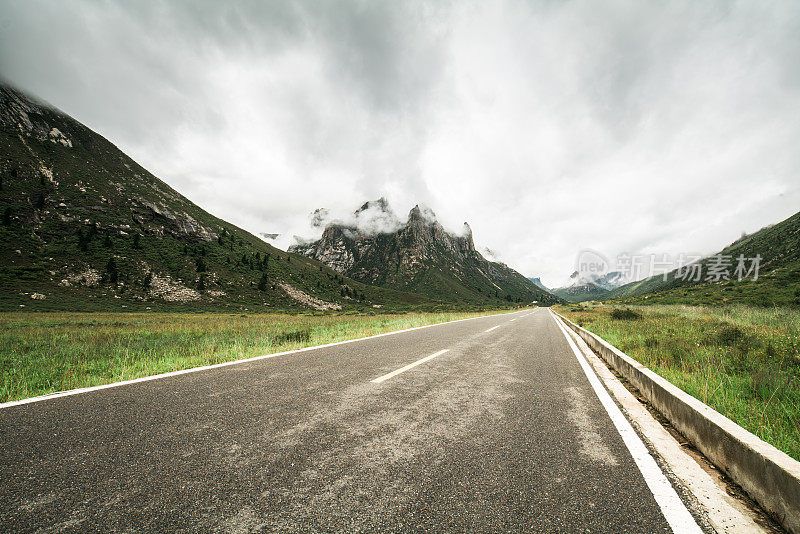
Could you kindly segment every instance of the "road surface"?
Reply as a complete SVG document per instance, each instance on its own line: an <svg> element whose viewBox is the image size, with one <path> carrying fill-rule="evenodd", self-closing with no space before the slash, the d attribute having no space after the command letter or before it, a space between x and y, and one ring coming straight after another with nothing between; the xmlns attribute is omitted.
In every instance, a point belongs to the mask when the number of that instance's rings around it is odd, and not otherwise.
<svg viewBox="0 0 800 534"><path fill-rule="evenodd" d="M637 462L553 315L545 308L504 315L461 321L266 359L34 402L0 409L0 519L6 531L373 531L671 532L668 507L655 499L651 476Z"/></svg>

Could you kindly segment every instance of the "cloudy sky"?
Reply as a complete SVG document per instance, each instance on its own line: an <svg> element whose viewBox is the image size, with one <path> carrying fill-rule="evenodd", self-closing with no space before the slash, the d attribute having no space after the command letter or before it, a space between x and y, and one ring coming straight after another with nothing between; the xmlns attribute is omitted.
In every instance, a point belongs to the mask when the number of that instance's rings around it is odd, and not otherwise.
<svg viewBox="0 0 800 534"><path fill-rule="evenodd" d="M0 0L0 75L98 131L155 174L211 212L252 231L308 235L309 212L324 206L335 214L351 211L365 200L386 196L402 217L417 202L430 206L451 229L470 222L478 245L491 247L510 266L557 286L569 276L579 249L591 247L613 258L620 253L713 252L738 237L800 210L800 5L797 1L632 1L353 2L104 2Z"/></svg>

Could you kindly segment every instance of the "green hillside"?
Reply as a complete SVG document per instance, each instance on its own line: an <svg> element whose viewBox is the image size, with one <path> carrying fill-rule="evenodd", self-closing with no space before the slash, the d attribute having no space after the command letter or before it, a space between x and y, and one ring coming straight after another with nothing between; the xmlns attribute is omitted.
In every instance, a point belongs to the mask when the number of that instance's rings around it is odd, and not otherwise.
<svg viewBox="0 0 800 534"><path fill-rule="evenodd" d="M715 282L703 280L696 282L679 278L676 271L669 273L666 282L661 275L625 285L610 292L603 299L623 299L632 303L665 303L714 304L737 303L765 306L800 305L800 212L785 220L743 238L723 249L719 254L732 257L731 280ZM761 259L758 279L754 281L749 276L739 282L733 274L739 255L750 258L760 255ZM712 260L710 256L700 262L703 274Z"/></svg>
<svg viewBox="0 0 800 534"><path fill-rule="evenodd" d="M238 227L210 215L133 161L107 140L66 115L7 86L0 86L0 238L5 246L0 251L0 309L55 310L217 309L281 310L446 308L452 305L414 294L396 292L354 281L311 259L280 251Z"/></svg>

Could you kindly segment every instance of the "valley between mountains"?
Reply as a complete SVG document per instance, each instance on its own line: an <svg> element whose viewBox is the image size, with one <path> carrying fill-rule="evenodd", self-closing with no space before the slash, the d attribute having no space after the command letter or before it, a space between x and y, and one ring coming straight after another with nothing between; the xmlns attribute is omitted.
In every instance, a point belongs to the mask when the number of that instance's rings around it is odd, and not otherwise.
<svg viewBox="0 0 800 534"><path fill-rule="evenodd" d="M383 217L392 218L393 232L356 233L355 229L335 224L325 229L320 242L299 245L283 252L260 238L203 210L147 171L98 134L58 110L6 85L0 87L0 215L0 235L5 245L0 253L0 310L214 310L283 311L434 310L496 308L513 305L552 304L561 301L506 265L485 260L474 246L469 228L460 236L447 231L432 214L415 208L404 222L396 217L384 199L366 204L358 213L377 206Z"/></svg>
<svg viewBox="0 0 800 534"><path fill-rule="evenodd" d="M636 432L621 430L621 415L575 344L578 340L547 306L600 334L746 430L797 459L800 369L797 307L800 303L800 213L722 247L719 255L759 257L761 272L747 280L688 280L677 272L631 281L621 272L573 273L562 288L548 289L537 276L524 275L476 249L471 226L449 229L423 204L398 215L385 197L365 202L343 220L329 219L323 207L312 213L318 239L298 239L284 250L270 244L279 234L253 234L204 210L131 159L108 140L57 109L6 84L0 87L0 373L0 511L27 530L62 529L83 524L118 531L131 524L144 530L193 529L222 531L283 530L311 524L311 530L412 530L421 523L439 530L490 530L699 532L709 526L683 490L677 491L655 463L643 469L641 458L653 459Z"/></svg>

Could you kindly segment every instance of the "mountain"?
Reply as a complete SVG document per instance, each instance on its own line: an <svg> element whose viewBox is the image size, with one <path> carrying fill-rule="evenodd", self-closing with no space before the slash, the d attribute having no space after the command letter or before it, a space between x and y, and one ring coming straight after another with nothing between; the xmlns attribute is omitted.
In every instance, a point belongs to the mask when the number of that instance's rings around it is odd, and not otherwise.
<svg viewBox="0 0 800 534"><path fill-rule="evenodd" d="M550 291L541 281L539 277L529 277L528 279L532 282L537 286L544 290L549 292Z"/></svg>
<svg viewBox="0 0 800 534"><path fill-rule="evenodd" d="M610 291L625 284L626 282L624 273L617 271L613 271L602 274L594 275L592 277L592 283L602 288Z"/></svg>
<svg viewBox="0 0 800 534"><path fill-rule="evenodd" d="M356 280L374 285L462 303L533 302L552 304L560 300L504 264L486 260L475 248L470 227L465 223L460 234L453 234L443 228L432 211L416 206L411 210L405 223L392 211L384 198L363 204L348 222L335 222L327 224L319 241L292 246L289 250L315 259Z"/></svg>
<svg viewBox="0 0 800 534"><path fill-rule="evenodd" d="M744 236L717 253L730 262L729 271L730 280L708 280L709 267L716 262L714 255L697 262L702 274L700 280L685 280L677 269L669 273L666 280L660 275L624 285L608 293L603 299L622 299L634 303L666 303L711 304L739 303L765 306L800 305L800 212L781 222L767 227L753 234ZM761 256L757 281L751 275L738 282L735 272L740 254L746 259ZM745 269L752 267L752 261L746 261Z"/></svg>
<svg viewBox="0 0 800 534"><path fill-rule="evenodd" d="M609 291L591 282L585 282L585 283L564 287L553 290L553 294L568 302L579 302L603 299Z"/></svg>
<svg viewBox="0 0 800 534"><path fill-rule="evenodd" d="M4 244L0 254L0 309L53 310L128 310L159 309L304 310L438 307L443 304L423 296L383 289L357 282L311 259L278 250L257 237L204 211L120 151L109 141L63 113L6 85L0 85L0 238Z"/></svg>
<svg viewBox="0 0 800 534"><path fill-rule="evenodd" d="M624 283L624 277L623 273L616 271L601 274L595 273L580 273L576 270L570 277L568 283L564 286L553 291L554 294L569 302L579 302L593 300L602 300L612 290L618 287Z"/></svg>

